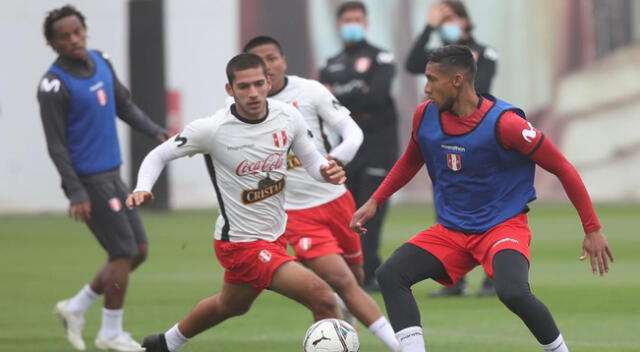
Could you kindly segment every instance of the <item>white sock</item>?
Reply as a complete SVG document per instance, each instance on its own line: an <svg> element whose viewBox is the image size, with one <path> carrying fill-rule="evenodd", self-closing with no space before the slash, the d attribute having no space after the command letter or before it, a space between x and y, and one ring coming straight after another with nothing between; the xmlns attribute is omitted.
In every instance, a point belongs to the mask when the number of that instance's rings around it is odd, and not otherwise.
<svg viewBox="0 0 640 352"><path fill-rule="evenodd" d="M165 338L169 351L173 352L177 352L190 340L184 336L180 331L177 322L175 325L164 333Z"/></svg>
<svg viewBox="0 0 640 352"><path fill-rule="evenodd" d="M110 309L103 308L101 328L100 329L98 335L101 339L107 340L115 338L123 332L122 324L123 318L123 309L110 310Z"/></svg>
<svg viewBox="0 0 640 352"><path fill-rule="evenodd" d="M96 293L92 290L87 283L77 294L68 301L67 305L67 309L71 312L78 315L84 315L87 309L96 302L100 295Z"/></svg>
<svg viewBox="0 0 640 352"><path fill-rule="evenodd" d="M426 350L423 335L423 329L419 326L414 326L403 329L395 334L400 344L402 352L425 352Z"/></svg>
<svg viewBox="0 0 640 352"><path fill-rule="evenodd" d="M558 334L560 335L551 343L546 345L541 345L542 349L546 352L569 352L569 350L564 341L563 338L562 334Z"/></svg>
<svg viewBox="0 0 640 352"><path fill-rule="evenodd" d="M383 316L382 316L367 328L378 338L382 341L389 347L391 351L399 351L400 345L388 320Z"/></svg>

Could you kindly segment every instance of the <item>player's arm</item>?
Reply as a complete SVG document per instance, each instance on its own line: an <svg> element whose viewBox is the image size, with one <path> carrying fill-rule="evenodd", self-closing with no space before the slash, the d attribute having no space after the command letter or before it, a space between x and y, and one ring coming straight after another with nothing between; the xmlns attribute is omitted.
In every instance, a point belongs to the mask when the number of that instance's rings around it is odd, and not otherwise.
<svg viewBox="0 0 640 352"><path fill-rule="evenodd" d="M416 132L428 102L424 102L415 111L413 119L413 128L412 135L403 154L393 167L369 200L354 213L350 226L355 231L361 233L366 233L366 228L363 227L366 222L375 215L377 208L398 190L406 185L415 175L424 164L424 160L417 141Z"/></svg>
<svg viewBox="0 0 640 352"><path fill-rule="evenodd" d="M40 114L49 154L60 176L63 190L70 203L69 213L75 220L89 220L91 208L88 195L72 165L66 142L66 120L69 107L69 93L58 77L52 74L47 74L40 83L37 96L40 107Z"/></svg>
<svg viewBox="0 0 640 352"><path fill-rule="evenodd" d="M292 141L292 150L298 158L305 169L310 176L319 181L335 184L343 184L346 179L344 171L341 166L337 164L334 160L328 160L317 151L307 126L299 112L292 107L291 113L295 115L293 121L294 131L293 129L294 137Z"/></svg>
<svg viewBox="0 0 640 352"><path fill-rule="evenodd" d="M193 122L186 126L183 131L167 140L152 150L145 158L142 163L138 172L137 183L133 193L126 199L126 205L131 208L143 205L153 200L152 188L166 165L172 160L186 156L191 156L197 153L205 153L205 141L210 130L208 127L207 119L201 119Z"/></svg>
<svg viewBox="0 0 640 352"><path fill-rule="evenodd" d="M341 104L337 100L330 91L320 84L316 82L313 93L314 103L318 116L333 130L339 134L342 141L329 152L328 159L334 159L343 165L349 163L354 157L363 141L364 135L360 128L351 117L348 109Z"/></svg>
<svg viewBox="0 0 640 352"><path fill-rule="evenodd" d="M162 127L158 125L134 103L130 92L119 80L107 55L103 53L101 53L111 69L114 85L116 104L116 111L119 118L127 123L133 128L148 136L152 137L162 142L166 140L169 137L167 131Z"/></svg>
<svg viewBox="0 0 640 352"><path fill-rule="evenodd" d="M608 259L615 260L609 247L587 190L580 176L575 168L549 139L527 121L512 113L507 113L500 119L498 127L500 141L505 148L515 150L527 156L538 165L556 176L561 183L567 195L579 214L585 234L583 242L583 252L580 259L584 260L589 256L593 272L602 275L608 272Z"/></svg>

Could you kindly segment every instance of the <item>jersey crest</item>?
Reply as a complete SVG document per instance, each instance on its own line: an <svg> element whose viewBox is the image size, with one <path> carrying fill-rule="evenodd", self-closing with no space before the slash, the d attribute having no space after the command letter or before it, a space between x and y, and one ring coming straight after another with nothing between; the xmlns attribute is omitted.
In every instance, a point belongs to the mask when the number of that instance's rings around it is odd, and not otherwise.
<svg viewBox="0 0 640 352"><path fill-rule="evenodd" d="M454 171L458 171L462 169L461 160L461 156L458 154L450 153L446 153L447 161L447 165L450 169Z"/></svg>

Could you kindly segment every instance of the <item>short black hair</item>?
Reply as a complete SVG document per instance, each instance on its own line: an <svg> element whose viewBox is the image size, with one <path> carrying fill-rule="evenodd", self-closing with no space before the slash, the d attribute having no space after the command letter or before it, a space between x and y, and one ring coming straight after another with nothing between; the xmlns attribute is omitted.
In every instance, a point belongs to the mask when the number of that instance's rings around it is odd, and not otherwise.
<svg viewBox="0 0 640 352"><path fill-rule="evenodd" d="M73 5L68 4L66 5L52 10L48 12L43 25L43 30L45 37L47 41L51 41L53 38L53 24L57 21L65 17L74 15L78 17L83 27L86 29L85 17L81 12L76 9Z"/></svg>
<svg viewBox="0 0 640 352"><path fill-rule="evenodd" d="M355 10L361 10L364 14L366 17L367 13L366 6L360 1L349 1L342 3L338 8L336 14L336 18L339 20L343 14L344 13L348 11Z"/></svg>
<svg viewBox="0 0 640 352"><path fill-rule="evenodd" d="M432 50L429 56L428 63L439 63L450 69L461 69L467 72L472 78L474 77L477 69L474 57L471 51L467 46L455 44L451 44Z"/></svg>
<svg viewBox="0 0 640 352"><path fill-rule="evenodd" d="M260 46L270 44L272 44L276 46L278 50L281 55L283 54L283 51L281 46L279 42L275 39L269 36L263 35L255 37L245 44L243 51L245 53L254 48Z"/></svg>
<svg viewBox="0 0 640 352"><path fill-rule="evenodd" d="M257 55L249 53L242 53L233 57L227 64L226 69L226 73L229 84L232 84L235 78L235 72L260 67L263 71L266 77L267 68L263 60Z"/></svg>
<svg viewBox="0 0 640 352"><path fill-rule="evenodd" d="M458 0L443 0L442 3L446 5L459 17L466 19L468 24L464 30L467 32L471 32L474 27L465 5L462 1Z"/></svg>

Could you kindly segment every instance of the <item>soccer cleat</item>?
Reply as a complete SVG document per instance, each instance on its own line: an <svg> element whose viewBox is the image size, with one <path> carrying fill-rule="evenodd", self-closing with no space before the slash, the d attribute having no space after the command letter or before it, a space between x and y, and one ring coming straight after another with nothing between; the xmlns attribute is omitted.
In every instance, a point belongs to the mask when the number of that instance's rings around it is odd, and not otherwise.
<svg viewBox="0 0 640 352"><path fill-rule="evenodd" d="M466 282L462 281L457 282L454 286L444 287L437 291L429 293L429 297L433 298L437 298L452 297L459 296L461 297L470 295L470 290Z"/></svg>
<svg viewBox="0 0 640 352"><path fill-rule="evenodd" d="M377 280L375 279L371 279L363 285L363 289L367 292L369 293L380 292L380 290L381 290Z"/></svg>
<svg viewBox="0 0 640 352"><path fill-rule="evenodd" d="M142 343L142 347L148 352L170 352L168 348L164 334L151 334L146 336Z"/></svg>
<svg viewBox="0 0 640 352"><path fill-rule="evenodd" d="M130 333L126 332L122 332L113 339L103 339L98 336L95 341L95 345L98 349L103 350L110 350L126 352L141 352L145 350L140 344L131 337Z"/></svg>
<svg viewBox="0 0 640 352"><path fill-rule="evenodd" d="M65 329L67 341L76 349L82 351L86 350L86 346L81 334L85 324L84 316L73 313L67 309L68 300L63 300L56 303L53 312L56 317L63 325Z"/></svg>

